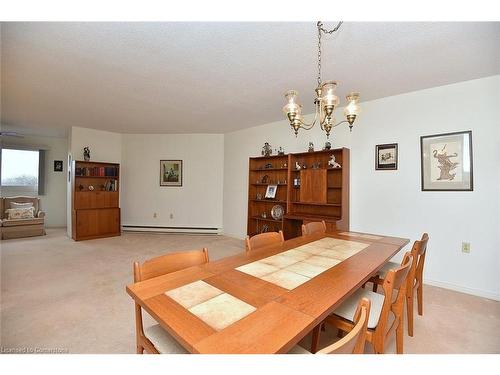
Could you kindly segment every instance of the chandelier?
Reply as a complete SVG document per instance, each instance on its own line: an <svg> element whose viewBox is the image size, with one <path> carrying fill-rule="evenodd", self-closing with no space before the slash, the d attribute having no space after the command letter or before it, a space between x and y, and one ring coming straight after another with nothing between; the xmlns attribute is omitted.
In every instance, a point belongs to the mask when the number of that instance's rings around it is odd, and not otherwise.
<svg viewBox="0 0 500 375"><path fill-rule="evenodd" d="M352 92L346 96L347 104L344 111L346 119L336 124L333 112L339 103L339 99L335 93L337 85L337 81L328 81L322 82L321 77L321 41L322 33L327 34L332 34L339 30L343 22L339 22L332 30L326 30L323 26L323 22L317 21L318 37L318 72L316 93L316 97L314 101L315 107L315 116L313 121L309 124L304 121L302 114L302 107L299 103L298 98L298 92L294 90L289 90L284 95L287 101L286 105L283 107L283 111L289 121L291 126L294 130L296 137L300 128L307 130L312 129L318 120L322 130L325 131L328 139L332 128L344 123L348 123L351 131L355 120L359 112L359 93Z"/></svg>

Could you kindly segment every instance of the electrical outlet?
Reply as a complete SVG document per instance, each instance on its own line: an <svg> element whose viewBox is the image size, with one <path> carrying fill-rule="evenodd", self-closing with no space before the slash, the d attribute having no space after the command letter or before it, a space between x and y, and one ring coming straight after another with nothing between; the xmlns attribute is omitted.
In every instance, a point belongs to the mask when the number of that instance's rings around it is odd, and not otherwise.
<svg viewBox="0 0 500 375"><path fill-rule="evenodd" d="M157 218L157 216L158 216L156 212L154 213L153 214L153 218Z"/></svg>
<svg viewBox="0 0 500 375"><path fill-rule="evenodd" d="M470 243L466 242L462 242L462 252L464 253L468 253L466 254L470 253Z"/></svg>
<svg viewBox="0 0 500 375"><path fill-rule="evenodd" d="M174 217L173 213L170 213L170 219L173 219Z"/></svg>

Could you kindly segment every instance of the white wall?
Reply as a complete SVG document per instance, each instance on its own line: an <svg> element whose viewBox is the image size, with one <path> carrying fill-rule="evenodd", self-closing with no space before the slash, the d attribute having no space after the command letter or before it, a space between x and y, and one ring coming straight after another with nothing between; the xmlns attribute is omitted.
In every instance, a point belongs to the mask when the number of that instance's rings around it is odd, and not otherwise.
<svg viewBox="0 0 500 375"><path fill-rule="evenodd" d="M83 153L83 147L89 146L91 161L117 163L121 164L122 160L122 134L79 127L72 127L68 136L69 150L66 159L71 156L72 160L84 160ZM67 233L71 238L71 182L67 182Z"/></svg>
<svg viewBox="0 0 500 375"><path fill-rule="evenodd" d="M215 134L123 134L122 201L122 225L222 228L224 136ZM160 160L179 159L183 160L183 187L159 187ZM152 217L156 211L157 218ZM169 218L172 212L173 219Z"/></svg>
<svg viewBox="0 0 500 375"><path fill-rule="evenodd" d="M426 230L430 236L425 274L427 282L500 300L500 127L500 75L419 91L362 103L362 112L351 135L345 125L333 130L333 147L345 146L351 148L351 229L355 230L401 236L415 240ZM318 150L325 139L318 129L308 132L302 131L296 140L285 120L225 135L224 212L224 233L242 238L246 231L248 156L259 156L262 145L267 141L274 147L284 146L286 152L305 151L309 141L313 141ZM422 192L420 188L420 136L472 129L474 173L474 192ZM399 165L397 171L374 171L374 149L376 144L393 142L399 144ZM471 254L462 254L461 241L471 242Z"/></svg>
<svg viewBox="0 0 500 375"><path fill-rule="evenodd" d="M67 168L66 157L67 157L68 143L66 138L56 137L49 137L34 135L26 135L22 138L7 138L4 144L31 146L39 146L47 149L45 155L45 194L40 196L41 209L46 212L45 223L46 227L62 227L66 226L66 199L64 198L66 194ZM37 196L37 194L28 194L24 192L19 193L8 189L3 189L2 196L29 195ZM54 160L63 160L63 172L54 172Z"/></svg>

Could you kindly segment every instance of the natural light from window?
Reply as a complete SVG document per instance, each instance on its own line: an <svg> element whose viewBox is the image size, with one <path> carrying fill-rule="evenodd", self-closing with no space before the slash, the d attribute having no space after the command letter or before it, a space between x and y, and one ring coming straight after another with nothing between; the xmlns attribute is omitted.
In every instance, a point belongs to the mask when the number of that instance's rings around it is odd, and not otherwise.
<svg viewBox="0 0 500 375"><path fill-rule="evenodd" d="M2 149L1 182L2 186L20 187L31 188L36 191L38 185L39 161L39 152L37 151L6 149Z"/></svg>

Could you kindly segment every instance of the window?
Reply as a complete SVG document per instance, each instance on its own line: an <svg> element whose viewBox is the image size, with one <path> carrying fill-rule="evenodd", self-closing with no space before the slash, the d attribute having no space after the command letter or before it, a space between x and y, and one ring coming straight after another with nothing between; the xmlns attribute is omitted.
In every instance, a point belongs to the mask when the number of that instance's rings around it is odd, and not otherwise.
<svg viewBox="0 0 500 375"><path fill-rule="evenodd" d="M1 168L1 180L2 190L38 193L39 177L39 151L8 149L2 149Z"/></svg>

